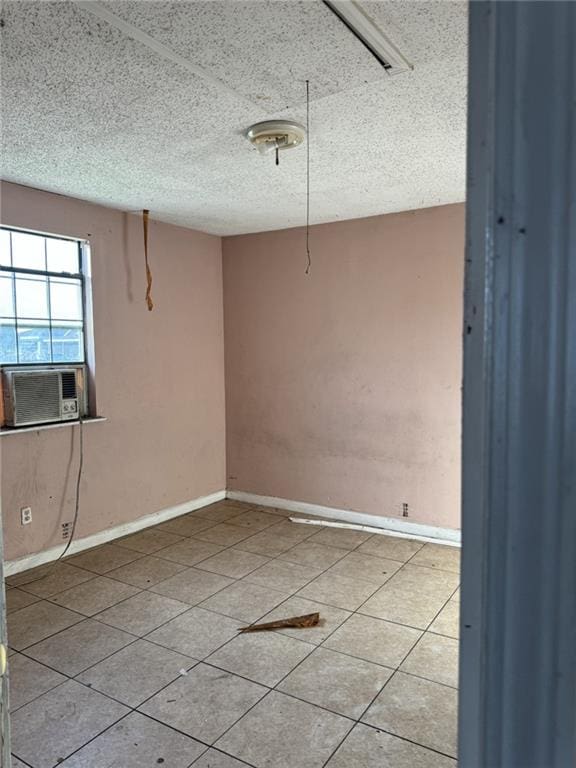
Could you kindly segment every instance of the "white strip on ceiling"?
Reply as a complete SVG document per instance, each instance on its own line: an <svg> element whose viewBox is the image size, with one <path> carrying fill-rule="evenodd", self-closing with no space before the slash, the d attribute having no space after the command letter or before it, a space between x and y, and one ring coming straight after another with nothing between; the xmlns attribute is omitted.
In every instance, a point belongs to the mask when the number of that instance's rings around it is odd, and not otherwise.
<svg viewBox="0 0 576 768"><path fill-rule="evenodd" d="M115 15L95 0L74 0L75 4L114 27L127 36L141 43L165 59L186 69L237 100L241 100L254 106L262 113L262 107L242 96L238 91L231 88L218 78L210 74L200 67L176 53L166 46L138 28Z"/></svg>
<svg viewBox="0 0 576 768"><path fill-rule="evenodd" d="M383 32L356 0L324 0L325 5L329 7L385 67L388 74L397 74L412 70L413 65L402 53L398 48Z"/></svg>

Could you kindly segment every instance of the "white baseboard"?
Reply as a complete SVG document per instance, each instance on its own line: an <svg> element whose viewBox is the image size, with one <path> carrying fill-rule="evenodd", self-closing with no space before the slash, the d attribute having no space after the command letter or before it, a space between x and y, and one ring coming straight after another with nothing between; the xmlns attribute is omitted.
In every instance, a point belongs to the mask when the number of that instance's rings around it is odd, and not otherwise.
<svg viewBox="0 0 576 768"><path fill-rule="evenodd" d="M226 492L222 490L206 496L197 498L159 511L83 538L73 541L68 551L67 556L89 549L136 532L145 528L150 527L222 500L226 498ZM65 544L63 544L44 551L26 556L4 563L4 575L9 576L30 569L57 559L62 552Z"/></svg>
<svg viewBox="0 0 576 768"><path fill-rule="evenodd" d="M398 518L383 517L347 510L328 507L309 503L253 494L240 491L228 491L226 497L234 500L266 506L275 507L286 510L340 521L361 526L367 526L384 530L391 536L410 538L455 546L460 546L461 538L461 531L454 529L444 528L411 522Z"/></svg>
<svg viewBox="0 0 576 768"><path fill-rule="evenodd" d="M404 537L456 546L460 546L460 531L410 522L400 519L383 517L308 503L236 491L227 491L222 490L148 515L129 522L74 541L67 553L71 555L89 549L212 504L227 498L257 505L276 507L284 510L330 519L361 526L367 526L380 529L393 536ZM50 562L58 558L65 544L37 553L4 563L4 575L9 576Z"/></svg>

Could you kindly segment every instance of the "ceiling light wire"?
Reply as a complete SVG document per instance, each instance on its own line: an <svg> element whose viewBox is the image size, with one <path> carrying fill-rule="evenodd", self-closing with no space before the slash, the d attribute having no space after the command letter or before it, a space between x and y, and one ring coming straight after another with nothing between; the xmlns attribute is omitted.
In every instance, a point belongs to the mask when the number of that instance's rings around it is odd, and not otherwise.
<svg viewBox="0 0 576 768"><path fill-rule="evenodd" d="M309 276L311 268L311 257L309 244L310 216L310 129L310 107L309 80L306 80L306 126L307 142L306 146L307 150L306 159L306 242L307 264L305 274Z"/></svg>

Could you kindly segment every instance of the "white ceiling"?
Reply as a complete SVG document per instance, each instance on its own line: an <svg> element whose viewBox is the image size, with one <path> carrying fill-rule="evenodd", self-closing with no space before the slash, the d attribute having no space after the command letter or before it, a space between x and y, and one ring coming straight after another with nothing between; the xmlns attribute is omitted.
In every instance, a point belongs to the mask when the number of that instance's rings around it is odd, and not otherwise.
<svg viewBox="0 0 576 768"><path fill-rule="evenodd" d="M242 135L251 122L280 117L305 121L305 79L311 80L311 217L313 224L464 200L467 24L465 1L363 0L362 6L414 64L414 72L390 76L320 0L114 0L96 3L4 0L2 15L2 178L126 210L149 208L153 218L225 235L302 225L305 215L305 146L283 153L278 169L270 156L260 156Z"/></svg>

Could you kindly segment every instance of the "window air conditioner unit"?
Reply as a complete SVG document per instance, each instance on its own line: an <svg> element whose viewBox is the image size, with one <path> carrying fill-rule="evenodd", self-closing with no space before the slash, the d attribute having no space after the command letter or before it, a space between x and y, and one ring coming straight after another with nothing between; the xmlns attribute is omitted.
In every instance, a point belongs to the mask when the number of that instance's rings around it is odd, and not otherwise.
<svg viewBox="0 0 576 768"><path fill-rule="evenodd" d="M73 420L85 415L87 403L85 381L85 367L81 365L59 365L42 368L36 367L3 367L2 372L2 385L6 426L19 427Z"/></svg>

